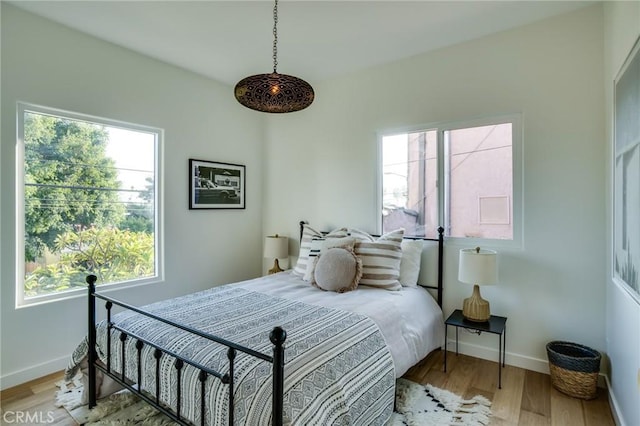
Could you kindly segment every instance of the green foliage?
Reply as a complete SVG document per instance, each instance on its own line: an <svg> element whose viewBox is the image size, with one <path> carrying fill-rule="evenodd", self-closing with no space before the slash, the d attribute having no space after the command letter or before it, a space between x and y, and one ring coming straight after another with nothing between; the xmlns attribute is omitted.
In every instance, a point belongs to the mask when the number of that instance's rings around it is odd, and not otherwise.
<svg viewBox="0 0 640 426"><path fill-rule="evenodd" d="M98 275L99 283L110 283L151 276L154 274L154 237L153 233L136 232L114 228L100 228L94 227L77 232L69 231L59 235L55 242L55 249L60 255L59 261L45 267L41 266L26 277L25 284L25 293L27 297L56 292L78 287L86 287L85 278L88 273Z"/></svg>
<svg viewBox="0 0 640 426"><path fill-rule="evenodd" d="M155 272L154 227L154 179L148 177L146 189L140 193L140 202L132 201L124 203L119 197L120 184L115 161L107 156L109 133L105 127L91 123L35 113L26 113L24 119L25 169L25 261L39 260L33 271L26 273L24 289L26 298L86 286L85 278L88 273L97 275L100 283L112 283L153 276Z"/></svg>
<svg viewBox="0 0 640 426"><path fill-rule="evenodd" d="M120 224L119 228L130 230L136 232L141 232L154 233L154 218L153 203L155 195L154 192L155 188L153 178L147 177L146 180L147 184L144 190L140 192L139 197L146 203L128 203L126 210L126 217Z"/></svg>
<svg viewBox="0 0 640 426"><path fill-rule="evenodd" d="M138 213L137 211L129 212L134 209L127 208L128 214L124 221L122 221L119 227L120 229L133 231L134 232L141 232L152 233L154 230L154 224L152 220L146 215ZM133 205L139 208L143 208L143 205Z"/></svg>
<svg viewBox="0 0 640 426"><path fill-rule="evenodd" d="M155 188L154 179L150 177L144 178L147 183L144 191L143 191L139 194L140 198L141 198L148 203L152 203L154 199L154 194Z"/></svg>
<svg viewBox="0 0 640 426"><path fill-rule="evenodd" d="M89 123L38 114L26 113L24 131L25 159L25 259L32 262L47 249L54 252L56 239L64 232L86 229L96 226L116 226L124 219L125 209L119 201L117 191L112 190L119 188L114 161L105 155L109 135L103 127Z"/></svg>

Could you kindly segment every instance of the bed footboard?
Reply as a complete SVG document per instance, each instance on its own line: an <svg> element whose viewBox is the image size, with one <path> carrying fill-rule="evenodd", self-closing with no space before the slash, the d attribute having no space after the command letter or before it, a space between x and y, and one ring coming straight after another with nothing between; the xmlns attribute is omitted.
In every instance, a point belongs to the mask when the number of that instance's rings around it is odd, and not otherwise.
<svg viewBox="0 0 640 426"><path fill-rule="evenodd" d="M273 356L267 355L227 340L160 317L154 314L95 292L95 285L97 278L94 274L86 277L88 285L88 352L89 409L96 405L96 374L99 370L178 423L191 426L191 421L184 418L181 412L181 373L185 363L199 370L198 378L200 385L200 419L203 426L206 422L206 388L205 383L210 377L228 386L228 399L229 425L234 425L234 361L239 351L273 364L272 415L272 424L280 426L283 422L284 364L284 343L286 339L286 331L279 327L274 327L269 337L273 347ZM133 333L112 322L111 311L113 304L132 311L227 347L228 371L224 373L209 368ZM120 372L112 371L111 363L112 343L112 330L117 330L123 366L126 365L125 342L129 339L135 339L135 347L137 351L137 370L134 381L127 376L124 366ZM164 355L174 359L177 401L175 410L160 401L160 360ZM106 363L101 363L97 355L96 316L96 299L104 299L107 316L107 326ZM145 346L152 347L155 361L155 392L143 391L138 385L142 383L141 354Z"/></svg>

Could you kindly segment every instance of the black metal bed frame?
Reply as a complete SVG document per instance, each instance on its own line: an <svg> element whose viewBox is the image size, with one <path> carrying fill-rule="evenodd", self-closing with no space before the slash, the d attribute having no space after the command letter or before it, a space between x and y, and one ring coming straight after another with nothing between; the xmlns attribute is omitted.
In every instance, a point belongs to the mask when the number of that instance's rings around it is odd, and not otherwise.
<svg viewBox="0 0 640 426"><path fill-rule="evenodd" d="M234 361L238 351L273 364L272 409L272 425L277 426L283 425L284 357L284 344L286 340L286 331L277 326L271 331L269 338L273 345L273 355L267 355L211 334L165 319L136 307L96 292L95 285L97 278L94 274L86 277L88 285L88 378L89 408L95 407L97 402L96 375L98 370L132 392L179 424L186 425L193 424L181 416L181 372L185 363L199 370L200 392L201 405L200 410L201 424L205 425L205 383L210 376L228 386L229 400L229 425L234 426ZM228 372L224 373L211 369L129 331L112 322L110 313L113 305L132 311L227 347ZM176 411L160 402L160 359L164 356L169 356L175 359L177 404ZM107 317L107 344L106 365L99 360L96 349L96 299L104 300ZM146 345L154 348L156 382L155 395L141 390L136 384L140 384L142 377L142 350ZM437 286L422 286L437 290L437 303L442 308L443 286L443 227L438 227L438 239L428 238L412 238L438 242L438 269ZM128 338L136 339L137 359L137 379L134 383L126 377L126 355L125 344ZM120 332L119 337L122 362L122 371L116 372L111 369L112 338L111 333L112 329ZM300 222L301 231L305 222Z"/></svg>
<svg viewBox="0 0 640 426"><path fill-rule="evenodd" d="M273 357L227 340L163 318L112 298L96 293L95 289L96 275L89 275L86 280L89 286L88 318L89 340L88 360L89 408L96 406L96 374L98 370L129 390L178 423L186 425L192 424L181 416L181 372L186 362L200 371L198 378L201 384L200 389L201 403L200 410L201 424L205 425L205 383L208 377L212 376L228 386L229 396L229 425L234 425L234 362L238 350L239 351L273 364L272 409L272 425L282 425L283 419L284 347L286 333L281 327L275 327L268 336L273 344ZM229 365L228 372L223 374L184 357L172 351L124 329L111 321L111 311L113 304L225 346L226 346ZM136 339L137 359L137 384L141 383L142 373L142 350L145 344L154 348L156 382L155 397L144 392L126 378L126 357L125 342L130 337ZM175 412L160 402L160 360L163 354L175 358L177 403ZM98 361L96 349L95 304L96 298L106 301L105 308L107 312L107 356L106 365ZM121 331L119 336L122 361L122 372L113 372L111 368L111 329Z"/></svg>
<svg viewBox="0 0 640 426"><path fill-rule="evenodd" d="M430 241L434 241L438 242L438 265L437 282L437 286L418 284L425 288L434 289L437 291L437 303L442 309L443 297L443 280L444 243L444 228L439 226L437 230L438 234L437 238L406 237L404 238L408 239L413 239Z"/></svg>
<svg viewBox="0 0 640 426"><path fill-rule="evenodd" d="M422 287L435 290L437 291L437 297L436 297L438 305L442 308L443 294L443 272L444 250L444 227L438 227L437 230L438 234L438 238L418 237L404 237L404 239L413 240L433 241L438 243L438 265L437 286L418 284ZM302 239L304 227L308 222L303 220L299 222L299 230L300 240ZM379 237L379 235L372 235L375 237Z"/></svg>

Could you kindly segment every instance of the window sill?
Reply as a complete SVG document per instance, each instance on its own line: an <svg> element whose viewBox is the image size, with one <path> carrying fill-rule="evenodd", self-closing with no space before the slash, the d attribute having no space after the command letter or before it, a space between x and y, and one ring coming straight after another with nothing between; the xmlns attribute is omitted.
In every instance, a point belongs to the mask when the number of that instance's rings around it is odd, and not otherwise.
<svg viewBox="0 0 640 426"><path fill-rule="evenodd" d="M87 296L88 292L88 288L80 288L63 292L49 294L27 298L21 301L16 301L15 309L21 309L61 301L69 300ZM102 293L108 293L114 291L159 283L163 281L161 277L156 276L139 280L98 285L95 290Z"/></svg>

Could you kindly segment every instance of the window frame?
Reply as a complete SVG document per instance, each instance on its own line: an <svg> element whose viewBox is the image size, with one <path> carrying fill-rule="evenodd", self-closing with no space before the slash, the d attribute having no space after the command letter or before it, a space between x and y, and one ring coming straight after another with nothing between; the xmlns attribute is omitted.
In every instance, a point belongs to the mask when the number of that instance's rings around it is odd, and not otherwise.
<svg viewBox="0 0 640 426"><path fill-rule="evenodd" d="M377 149L378 165L376 222L379 234L383 229L382 218L383 202L383 137L406 133L437 131L437 166L438 212L439 226L445 227L445 237L449 244L456 246L485 245L508 248L524 249L523 226L524 213L523 204L523 139L522 114L517 113L478 118L456 121L436 122L390 129L377 132ZM449 179L445 179L446 170L445 153L446 146L444 139L447 131L500 124L512 123L512 206L513 236L510 240L502 239L467 237L454 237L448 235L446 215L446 207Z"/></svg>
<svg viewBox="0 0 640 426"><path fill-rule="evenodd" d="M134 131L155 134L154 167L154 256L155 276L103 284L101 288L108 291L145 285L164 281L164 201L162 196L164 187L163 176L163 153L164 129L111 119L23 102L17 102L16 130L17 134L16 144L15 197L16 212L15 229L16 280L15 287L16 291L15 304L16 309L57 301L80 297L86 295L86 290L81 288L49 294L30 297L25 297L24 287L25 281L25 171L24 116L26 112L94 123L100 125Z"/></svg>

